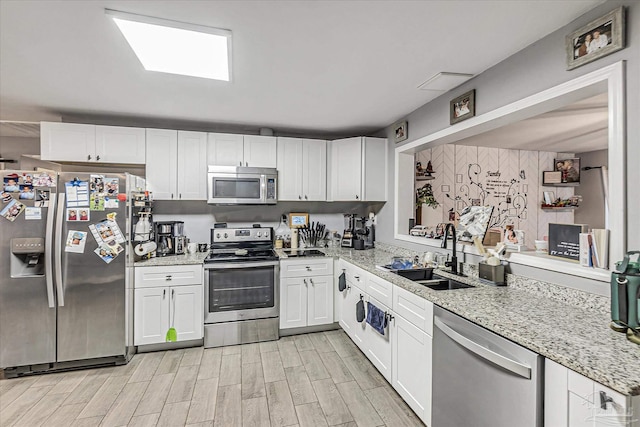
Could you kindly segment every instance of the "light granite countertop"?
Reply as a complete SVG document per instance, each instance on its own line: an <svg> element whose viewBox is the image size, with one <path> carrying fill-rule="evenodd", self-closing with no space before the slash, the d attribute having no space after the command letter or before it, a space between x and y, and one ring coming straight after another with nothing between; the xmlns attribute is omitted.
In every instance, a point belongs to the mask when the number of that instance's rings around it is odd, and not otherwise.
<svg viewBox="0 0 640 427"><path fill-rule="evenodd" d="M517 279L507 286L499 287L485 284L470 276L465 278L458 277L454 279L476 286L474 288L440 291L434 291L395 274L377 269L376 265L387 265L394 255L405 255L376 248L371 250L329 249L322 250L328 255L342 258L351 263L440 306L581 374L626 395L640 395L640 346L627 340L624 334L615 332L609 328L610 318L607 309L600 301L593 301L589 294L567 289L564 295L552 295L540 281L534 284L517 282L537 282L522 278ZM438 270L438 274L454 278L451 274ZM552 284L545 284L549 287L562 288ZM555 290L557 294L564 292Z"/></svg>
<svg viewBox="0 0 640 427"><path fill-rule="evenodd" d="M443 291L434 291L395 274L380 270L376 266L388 264L394 255L409 256L413 254L401 248L379 245L384 247L361 251L350 249L320 249L329 257L339 257L431 302L465 318L583 375L626 395L640 395L640 346L627 340L624 334L615 332L609 328L608 299L552 284L509 275L508 286L499 287L488 285L477 280L477 272L471 270L468 277L455 277L455 279L476 286L472 288ZM135 266L156 266L202 264L208 253L192 254L162 257L136 262ZM454 277L445 271L437 270L440 275ZM282 259L286 258L283 253L279 252Z"/></svg>
<svg viewBox="0 0 640 427"><path fill-rule="evenodd" d="M134 263L134 267L162 266L181 265L186 265L203 264L204 260L208 256L208 252L202 253L198 252L193 254L176 255L172 255L161 257L156 257L145 260L138 261Z"/></svg>

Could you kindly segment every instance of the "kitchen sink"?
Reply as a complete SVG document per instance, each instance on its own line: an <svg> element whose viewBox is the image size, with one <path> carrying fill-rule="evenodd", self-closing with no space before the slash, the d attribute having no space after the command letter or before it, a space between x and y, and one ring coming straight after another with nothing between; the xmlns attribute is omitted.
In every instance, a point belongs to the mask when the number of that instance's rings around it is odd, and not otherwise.
<svg viewBox="0 0 640 427"><path fill-rule="evenodd" d="M456 280L447 278L433 273L433 268L422 268L399 270L393 269L389 264L384 266L378 266L379 269L399 275L411 280L414 282L434 290L449 290L470 288L474 288L474 286L463 283Z"/></svg>
<svg viewBox="0 0 640 427"><path fill-rule="evenodd" d="M463 283L456 280L440 276L434 273L431 280L416 280L415 282L431 289L436 290L451 290L458 289L473 288L474 286Z"/></svg>

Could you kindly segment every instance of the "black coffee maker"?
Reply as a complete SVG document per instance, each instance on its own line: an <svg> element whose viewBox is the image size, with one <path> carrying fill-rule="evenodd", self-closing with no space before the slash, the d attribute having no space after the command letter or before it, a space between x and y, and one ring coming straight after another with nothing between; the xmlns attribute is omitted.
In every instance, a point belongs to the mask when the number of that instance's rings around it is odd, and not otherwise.
<svg viewBox="0 0 640 427"><path fill-rule="evenodd" d="M611 278L611 328L617 331L626 332L629 339L640 344L640 338L632 339L638 336L633 333L640 333L640 251L630 251L625 254L623 261L617 262ZM636 262L629 260L632 255L637 255Z"/></svg>

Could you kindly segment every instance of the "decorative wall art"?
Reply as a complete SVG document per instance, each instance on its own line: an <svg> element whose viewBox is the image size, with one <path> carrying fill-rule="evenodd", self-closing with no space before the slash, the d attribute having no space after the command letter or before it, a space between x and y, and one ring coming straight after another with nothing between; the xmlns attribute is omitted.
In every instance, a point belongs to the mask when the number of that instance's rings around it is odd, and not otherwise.
<svg viewBox="0 0 640 427"><path fill-rule="evenodd" d="M540 207L544 200L544 192L555 191L554 198L569 199L574 195L574 187L542 186L539 180L542 171L550 168L556 158L573 158L573 153L540 152L447 144L425 150L416 154L415 160L425 164L431 162L434 170L438 172L429 183L432 191L433 197L440 205L437 212L441 212L441 220L437 221L431 218L434 209L422 209L421 224L427 226L450 221L450 217L455 219L468 206L494 206L488 228L493 229L505 229L506 225L513 225L515 230L522 230L530 243L537 239L542 240L548 233L548 223L573 223L574 211L543 211ZM419 189L426 183L416 180L414 188Z"/></svg>
<svg viewBox="0 0 640 427"><path fill-rule="evenodd" d="M625 47L625 11L623 7L620 7L595 20L566 36L567 69L571 70L622 49Z"/></svg>
<svg viewBox="0 0 640 427"><path fill-rule="evenodd" d="M393 127L394 133L394 139L395 143L398 143L403 141L407 139L408 137L408 122L406 121L396 123Z"/></svg>
<svg viewBox="0 0 640 427"><path fill-rule="evenodd" d="M452 125L459 122L467 119L471 117L475 116L475 89L474 89L450 101L450 124Z"/></svg>

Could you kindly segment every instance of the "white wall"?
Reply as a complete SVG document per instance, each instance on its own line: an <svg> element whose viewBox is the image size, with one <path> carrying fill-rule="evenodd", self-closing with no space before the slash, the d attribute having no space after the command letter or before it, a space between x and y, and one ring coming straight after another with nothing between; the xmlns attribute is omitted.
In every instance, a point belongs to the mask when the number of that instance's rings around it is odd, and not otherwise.
<svg viewBox="0 0 640 427"><path fill-rule="evenodd" d="M449 127L449 101L459 95L472 89L476 89L476 114L480 115L593 71L622 60L626 60L627 152L626 174L628 183L640 183L640 169L637 165L640 154L640 129L637 125L640 113L640 52L640 3L632 1L607 1L563 28L543 38L457 88L419 108L406 117L409 123L409 137L406 143ZM566 71L565 35L622 5L627 7L627 48L571 71ZM627 191L627 248L632 249L640 248L640 215L629 213L640 212L640 198L632 191ZM388 203L379 214L378 240L417 250L424 250L421 246L395 240L393 235L394 223L392 203ZM389 176L394 177L394 144L389 142ZM389 179L389 200L394 200L395 189L393 179ZM393 142L393 131L390 125L385 134Z"/></svg>
<svg viewBox="0 0 640 427"><path fill-rule="evenodd" d="M580 181L580 185L575 188L575 194L581 195L583 199L580 204L580 208L575 211L575 223L582 224L587 224L592 228L605 228L605 219L604 196L600 169L593 169L588 171L581 171ZM584 153L578 153L575 155L581 159L581 167L590 166L608 166L608 149Z"/></svg>

